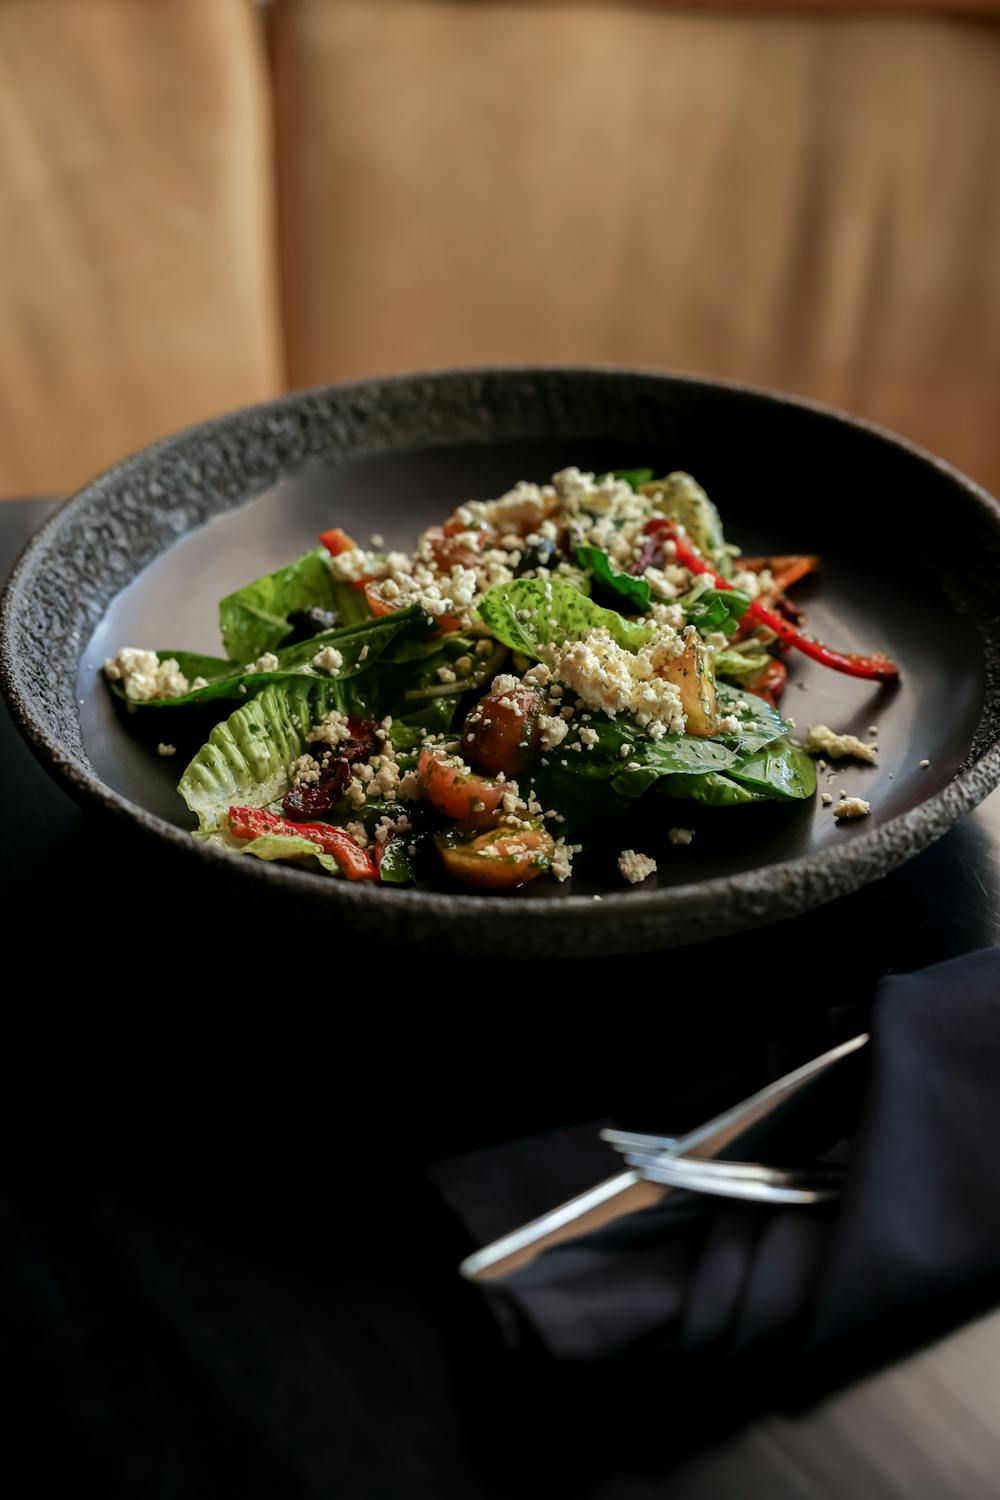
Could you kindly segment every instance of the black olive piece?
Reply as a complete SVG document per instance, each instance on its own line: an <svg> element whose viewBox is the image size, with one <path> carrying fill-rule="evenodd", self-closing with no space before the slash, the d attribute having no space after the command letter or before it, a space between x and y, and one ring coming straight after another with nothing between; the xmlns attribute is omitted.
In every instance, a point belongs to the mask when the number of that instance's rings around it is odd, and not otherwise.
<svg viewBox="0 0 1000 1500"><path fill-rule="evenodd" d="M288 623L292 628L292 634L281 643L286 645L309 639L338 625L340 616L334 611L315 606L292 613L288 618Z"/></svg>
<svg viewBox="0 0 1000 1500"><path fill-rule="evenodd" d="M558 549L552 540L545 538L541 538L536 542L528 543L521 552L519 561L514 571L514 576L519 577L538 568L549 568L557 557Z"/></svg>

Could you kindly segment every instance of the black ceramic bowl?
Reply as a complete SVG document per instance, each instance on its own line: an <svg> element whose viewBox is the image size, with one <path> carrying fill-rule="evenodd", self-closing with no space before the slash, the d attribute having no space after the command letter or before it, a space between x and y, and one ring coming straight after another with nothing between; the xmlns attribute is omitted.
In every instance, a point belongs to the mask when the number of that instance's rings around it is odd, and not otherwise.
<svg viewBox="0 0 1000 1500"><path fill-rule="evenodd" d="M690 378L586 369L471 370L377 380L296 395L215 420L130 457L77 494L37 535L13 573L3 603L0 667L14 718L41 760L73 794L215 868L219 879L250 882L356 933L451 949L509 954L616 952L697 942L792 915L869 883L938 837L1000 781L1000 506L956 471L886 432L789 397ZM441 889L375 888L238 858L191 840L189 815L174 790L180 760L159 760L148 738L125 722L99 678L99 667L122 643L213 650L217 647L217 599L310 546L320 528L337 524L362 537L381 532L392 546L408 547L420 529L471 496L496 495L520 477L542 479L568 463L599 470L645 465L693 471L719 504L729 537L749 552L820 552L824 573L803 591L811 629L843 650L885 649L901 666L902 682L891 689L840 676L799 658L784 706L798 724L822 722L863 734L879 725L877 769L840 764L829 788L857 793L873 803L870 817L853 824L837 824L820 801L693 813L640 809L638 825L615 830L581 864L568 886L544 880L503 898ZM626 844L656 855L659 875L639 888L624 888L615 870L614 853ZM674 848L665 837L671 821L697 827L694 844Z"/></svg>

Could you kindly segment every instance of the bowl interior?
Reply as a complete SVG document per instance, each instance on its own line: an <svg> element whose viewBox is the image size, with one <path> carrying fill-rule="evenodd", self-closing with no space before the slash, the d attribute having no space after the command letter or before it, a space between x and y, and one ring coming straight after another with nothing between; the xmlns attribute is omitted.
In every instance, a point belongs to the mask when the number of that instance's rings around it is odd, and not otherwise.
<svg viewBox="0 0 1000 1500"><path fill-rule="evenodd" d="M800 728L819 721L869 738L877 725L880 753L877 768L842 762L819 779L821 790L861 795L872 803L871 818L839 826L818 798L808 804L707 811L685 804L642 806L628 826L610 829L578 864L574 893L622 892L614 857L622 847L633 846L658 857L659 872L644 891L728 876L840 846L912 809L951 781L970 753L982 712L985 679L983 641L948 597L918 535L900 524L904 484L916 511L943 482L941 473L863 432L774 402L766 432L748 451L735 434L704 419L666 442L663 435L451 443L354 457L308 458L294 473L175 542L116 595L82 651L77 685L84 750L100 778L132 802L185 829L192 821L174 789L179 771L206 734L197 722L182 733L177 717L152 710L128 717L99 681L100 664L123 644L218 651L217 604L222 595L305 551L324 527L338 525L363 540L380 533L391 547L410 549L418 531L467 498L497 495L519 478L542 480L569 462L594 470L643 464L662 472L683 466L703 482L720 508L729 540L752 553L820 552L824 572L799 590L814 635L846 650L884 649L901 665L902 683L892 689L848 679L795 655L784 708ZM558 901L565 892L552 881L538 881L514 897L520 904ZM691 846L671 846L665 831L677 823L697 830ZM874 445L876 459L858 470L852 448ZM177 743L178 756L165 760L154 752L159 738Z"/></svg>

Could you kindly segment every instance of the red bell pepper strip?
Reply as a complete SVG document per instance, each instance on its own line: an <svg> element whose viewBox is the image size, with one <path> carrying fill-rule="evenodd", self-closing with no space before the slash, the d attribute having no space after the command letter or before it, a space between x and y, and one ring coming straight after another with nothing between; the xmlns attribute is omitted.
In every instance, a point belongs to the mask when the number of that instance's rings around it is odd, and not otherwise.
<svg viewBox="0 0 1000 1500"><path fill-rule="evenodd" d="M334 556L340 555L343 551L356 550L356 543L340 528L332 528L321 533L319 539L322 545Z"/></svg>
<svg viewBox="0 0 1000 1500"><path fill-rule="evenodd" d="M747 613L770 629L783 641L821 664L851 676L888 682L898 679L899 668L882 653L874 653L870 656L840 652L806 636L781 616L752 600ZM663 517L647 522L646 533L674 543L676 561L694 573L708 576L717 589L730 590L734 587L707 565L679 535L673 523Z"/></svg>
<svg viewBox="0 0 1000 1500"><path fill-rule="evenodd" d="M785 689L787 681L787 669L784 662L777 658L771 658L767 666L753 679L745 683L746 689L776 707Z"/></svg>
<svg viewBox="0 0 1000 1500"><path fill-rule="evenodd" d="M295 823L281 818L263 809L231 806L228 813L229 830L238 838L250 839L268 835L289 835L306 839L334 857L343 874L350 880L376 879L376 868L368 854L346 833L329 825L313 823Z"/></svg>

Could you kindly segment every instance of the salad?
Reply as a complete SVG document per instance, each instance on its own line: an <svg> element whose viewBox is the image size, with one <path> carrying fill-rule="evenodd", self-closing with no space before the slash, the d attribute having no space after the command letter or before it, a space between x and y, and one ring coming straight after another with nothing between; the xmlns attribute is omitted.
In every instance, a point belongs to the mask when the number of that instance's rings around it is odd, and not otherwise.
<svg viewBox="0 0 1000 1500"><path fill-rule="evenodd" d="M815 556L744 557L726 541L717 508L690 474L635 470L595 475L569 466L543 485L523 480L498 499L469 501L420 536L412 555L388 550L377 536L364 548L338 528L323 533L315 549L220 601L223 656L125 647L103 667L111 689L135 713L154 715L160 755L176 754L172 739L205 739L179 778L178 792L199 823L196 837L263 860L293 861L331 876L396 884L445 875L465 887L502 892L546 874L563 882L589 838L642 802L673 844L691 842L682 814L692 803L718 809L810 799L816 791L815 765L778 708L793 650L854 676L889 681L898 671L885 656L841 654L808 636L789 590L819 565ZM626 881L641 882L656 868L648 854L624 848L617 863Z"/></svg>

